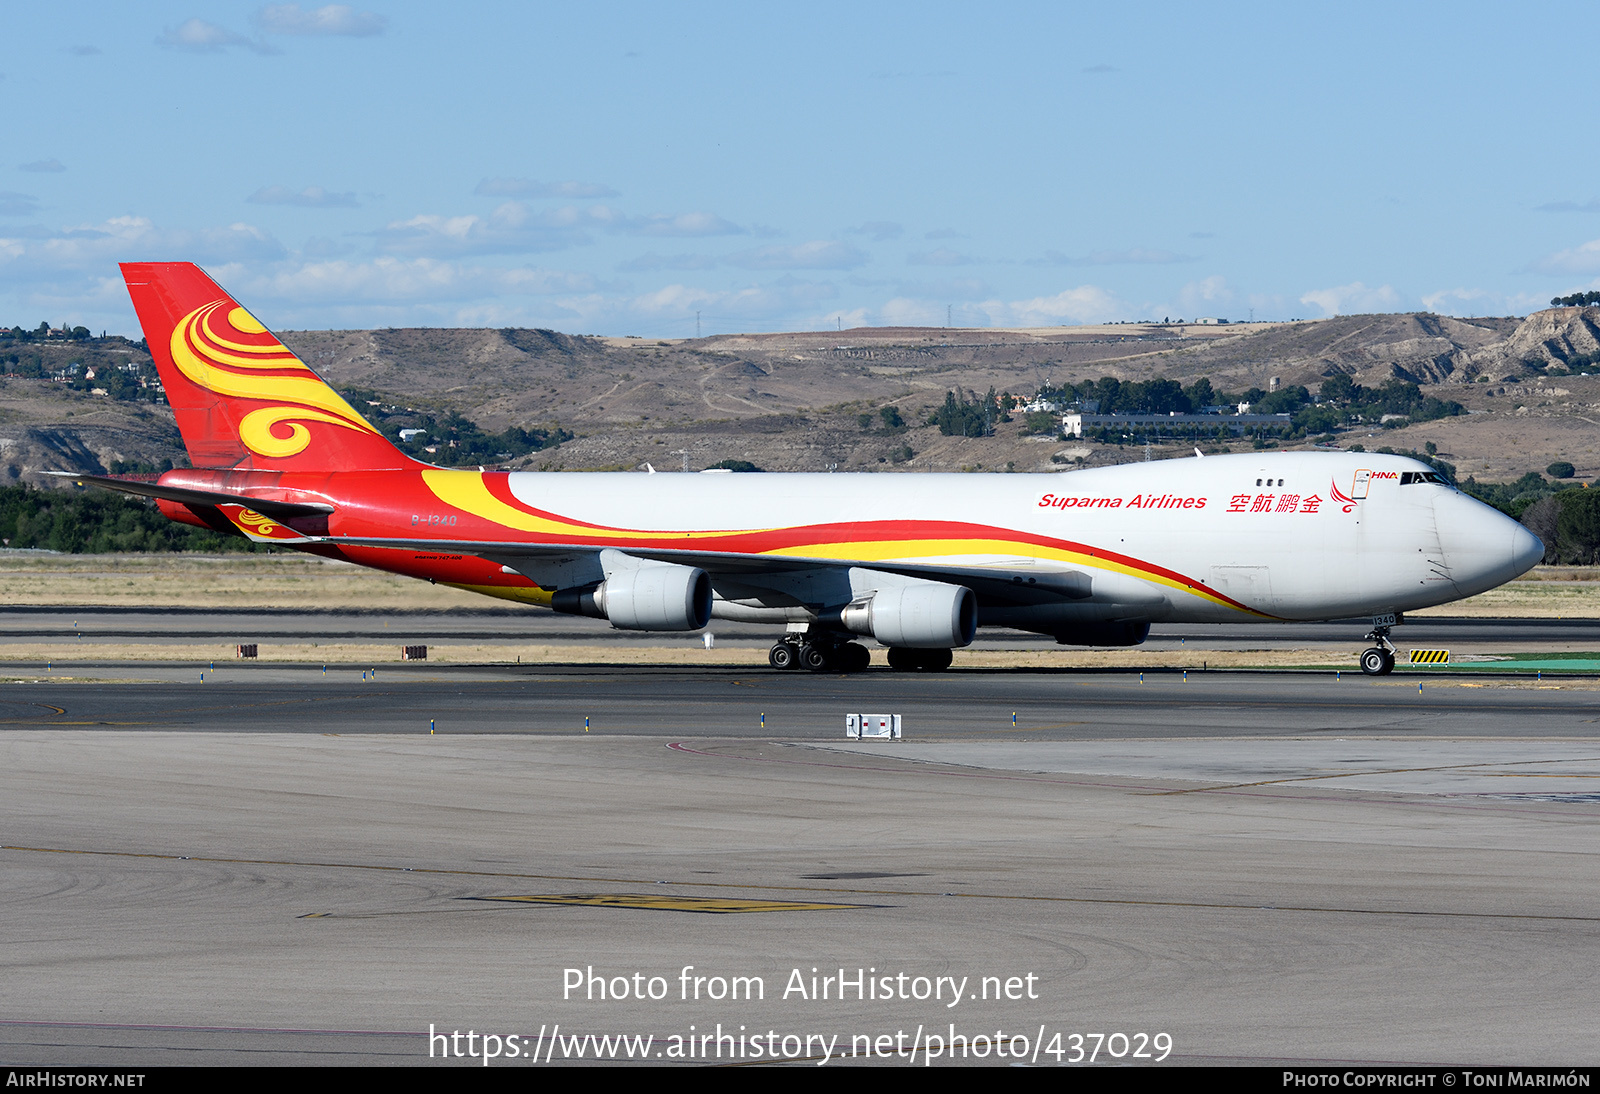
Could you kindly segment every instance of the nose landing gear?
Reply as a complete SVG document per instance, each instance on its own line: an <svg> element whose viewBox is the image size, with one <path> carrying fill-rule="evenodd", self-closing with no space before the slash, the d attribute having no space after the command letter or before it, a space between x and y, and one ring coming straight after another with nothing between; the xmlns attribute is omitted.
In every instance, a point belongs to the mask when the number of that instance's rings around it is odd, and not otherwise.
<svg viewBox="0 0 1600 1094"><path fill-rule="evenodd" d="M1378 624L1364 637L1378 644L1363 651L1360 658L1360 666L1363 673L1370 676L1382 676L1390 674L1394 669L1396 661L1396 649L1389 640L1390 625Z"/></svg>
<svg viewBox="0 0 1600 1094"><path fill-rule="evenodd" d="M1389 674L1393 670L1395 663L1395 656L1389 651L1379 647L1372 647L1363 651L1360 660L1360 666L1363 673L1367 675L1378 676Z"/></svg>

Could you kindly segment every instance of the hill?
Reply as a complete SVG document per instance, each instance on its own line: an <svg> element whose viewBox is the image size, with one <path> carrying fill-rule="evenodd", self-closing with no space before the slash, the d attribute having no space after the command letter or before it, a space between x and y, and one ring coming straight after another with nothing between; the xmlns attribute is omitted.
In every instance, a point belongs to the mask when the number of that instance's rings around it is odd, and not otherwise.
<svg viewBox="0 0 1600 1094"><path fill-rule="evenodd" d="M524 329L410 329L285 332L284 342L387 429L418 428L437 450L428 459L554 469L698 468L737 459L771 470L1045 470L1145 458L1141 436L1131 446L1030 436L1020 416L984 437L944 436L926 422L952 390L970 401L990 389L1029 396L1043 386L1112 377L1127 382L1163 377L1188 385L1204 376L1220 394L1319 384L1341 373L1372 389L1393 378L1419 384L1425 394L1461 404L1467 414L1383 430L1377 422L1337 434L1334 443L1422 450L1429 442L1465 476L1508 480L1566 459L1584 479L1600 476L1600 376L1600 326L1600 308L1552 308L1527 317L1458 319L1430 314L1363 315L1285 324L1130 324L1021 330L908 328L718 336L686 340L603 338ZM150 362L142 344L116 338L51 338L0 332L0 482L45 481L39 470L158 466L184 457L169 411L145 388L101 389L84 374L144 376ZM1189 442L1151 445L1151 455L1188 453ZM892 429L879 412L892 407L906 425Z"/></svg>

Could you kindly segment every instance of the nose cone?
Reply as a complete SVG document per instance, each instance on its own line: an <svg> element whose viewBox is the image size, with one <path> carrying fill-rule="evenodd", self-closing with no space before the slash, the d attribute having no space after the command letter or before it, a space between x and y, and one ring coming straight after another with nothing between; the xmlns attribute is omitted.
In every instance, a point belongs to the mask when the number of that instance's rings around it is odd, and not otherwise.
<svg viewBox="0 0 1600 1094"><path fill-rule="evenodd" d="M1455 491L1439 490L1434 501L1436 527L1451 579L1464 596L1474 595L1513 580L1539 563L1544 555L1544 544L1524 526L1485 504Z"/></svg>
<svg viewBox="0 0 1600 1094"><path fill-rule="evenodd" d="M1544 543L1520 523L1515 523L1512 535L1512 566L1515 576L1520 576L1542 561L1546 548Z"/></svg>

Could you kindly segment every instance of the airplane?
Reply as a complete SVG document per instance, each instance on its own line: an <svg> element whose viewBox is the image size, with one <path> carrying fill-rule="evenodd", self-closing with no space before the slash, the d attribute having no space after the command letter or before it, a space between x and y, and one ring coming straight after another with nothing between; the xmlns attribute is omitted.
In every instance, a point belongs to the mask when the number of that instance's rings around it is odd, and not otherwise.
<svg viewBox="0 0 1600 1094"><path fill-rule="evenodd" d="M1426 463L1386 454L1271 451L1147 462L1046 474L828 474L538 473L439 468L406 456L197 266L187 263L128 263L121 268L192 464L148 482L74 474L80 482L152 498L171 520L530 605L607 620L617 629L694 632L716 619L783 625L785 631L768 653L772 668L856 672L871 665L870 638L885 648L891 670L939 671L986 625L1022 629L1071 645L1128 646L1144 642L1152 623L1271 622L1373 618L1359 667L1372 676L1393 671L1396 651L1388 636L1405 612L1477 594L1512 580L1540 561L1545 547L1524 526L1462 493Z"/></svg>

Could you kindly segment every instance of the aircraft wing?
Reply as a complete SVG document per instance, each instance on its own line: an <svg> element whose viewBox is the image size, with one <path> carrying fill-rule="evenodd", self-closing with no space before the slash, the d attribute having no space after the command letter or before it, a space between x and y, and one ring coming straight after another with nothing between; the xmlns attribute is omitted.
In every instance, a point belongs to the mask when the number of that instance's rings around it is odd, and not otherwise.
<svg viewBox="0 0 1600 1094"><path fill-rule="evenodd" d="M870 570L965 586L989 604L1028 604L1054 598L1084 599L1092 595L1090 575L1079 571L1042 571L1024 576L1011 566L949 566L934 564L781 556L629 546L623 552L636 558L703 569L714 578L728 578L742 585L761 586L761 578L819 570ZM537 570L537 563L557 564L583 557L593 558L596 570L602 547L556 544L376 537L329 536L314 541L327 544L473 555L515 570Z"/></svg>

